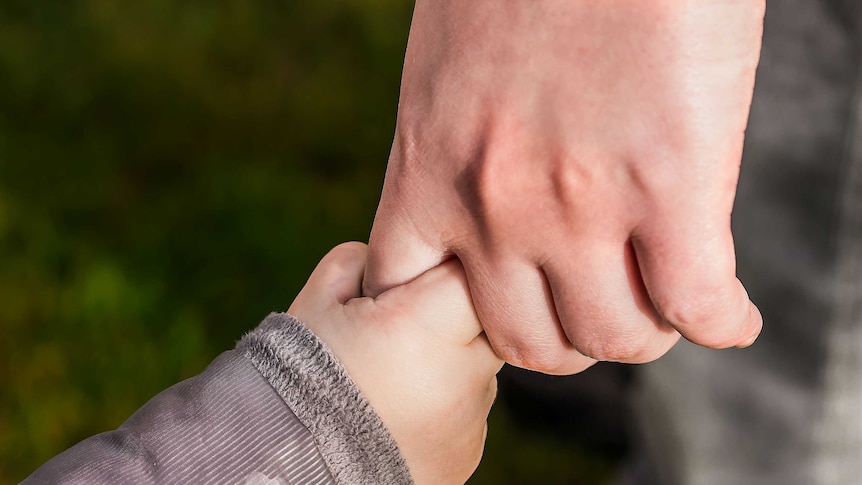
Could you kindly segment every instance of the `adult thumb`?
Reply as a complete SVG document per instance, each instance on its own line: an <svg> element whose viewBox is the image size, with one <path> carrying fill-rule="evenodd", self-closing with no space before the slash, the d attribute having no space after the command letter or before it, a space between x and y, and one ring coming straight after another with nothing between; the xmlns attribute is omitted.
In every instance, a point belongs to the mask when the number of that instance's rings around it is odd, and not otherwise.
<svg viewBox="0 0 862 485"><path fill-rule="evenodd" d="M389 289L411 281L442 262L447 257L443 248L429 243L414 229L421 226L422 222L410 220L410 215L396 213L389 209L384 199L378 209L369 239L368 258L363 281L363 295L375 298Z"/></svg>

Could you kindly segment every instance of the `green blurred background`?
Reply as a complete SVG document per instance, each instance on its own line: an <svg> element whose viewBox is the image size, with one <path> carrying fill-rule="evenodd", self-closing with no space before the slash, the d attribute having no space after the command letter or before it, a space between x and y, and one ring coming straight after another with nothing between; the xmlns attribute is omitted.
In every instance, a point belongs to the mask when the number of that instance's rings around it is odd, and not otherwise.
<svg viewBox="0 0 862 485"><path fill-rule="evenodd" d="M214 1L4 0L0 5L0 483L17 483L50 457L86 437L118 426L130 413L163 388L195 374L271 310L285 310L319 258L340 241L367 239L381 185L393 129L401 65L413 3L406 0L262 0ZM621 454L621 446L598 446L583 439L577 424L536 423L533 415L545 413L519 388L517 378L503 376L500 399L492 415L486 457L471 483L604 483L613 473Z"/></svg>

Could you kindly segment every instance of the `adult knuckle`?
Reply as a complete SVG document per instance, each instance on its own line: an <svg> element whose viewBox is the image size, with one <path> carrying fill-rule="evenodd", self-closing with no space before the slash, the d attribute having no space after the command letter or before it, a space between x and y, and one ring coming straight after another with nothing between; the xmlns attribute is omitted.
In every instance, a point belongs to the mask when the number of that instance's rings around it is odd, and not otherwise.
<svg viewBox="0 0 862 485"><path fill-rule="evenodd" d="M726 305L722 298L704 292L679 297L662 304L658 309L664 318L673 326L686 328L696 326L708 325L720 319Z"/></svg>
<svg viewBox="0 0 862 485"><path fill-rule="evenodd" d="M637 339L630 337L610 337L592 338L583 344L575 345L581 353L596 360L628 363L637 360L643 351L645 344Z"/></svg>
<svg viewBox="0 0 862 485"><path fill-rule="evenodd" d="M698 344L713 348L731 347L738 336L733 334L731 323L736 315L735 309L730 298L720 293L705 293L678 299L671 303L663 306L658 310L669 324Z"/></svg>
<svg viewBox="0 0 862 485"><path fill-rule="evenodd" d="M632 343L633 342L620 342L618 343L612 343L607 346L601 360L625 363L633 363L639 360L644 350L644 345Z"/></svg>
<svg viewBox="0 0 862 485"><path fill-rule="evenodd" d="M502 359L514 366L530 370L541 372L553 372L562 367L565 362L565 357L560 350L551 348L538 348L526 349L519 346L505 345L495 350Z"/></svg>

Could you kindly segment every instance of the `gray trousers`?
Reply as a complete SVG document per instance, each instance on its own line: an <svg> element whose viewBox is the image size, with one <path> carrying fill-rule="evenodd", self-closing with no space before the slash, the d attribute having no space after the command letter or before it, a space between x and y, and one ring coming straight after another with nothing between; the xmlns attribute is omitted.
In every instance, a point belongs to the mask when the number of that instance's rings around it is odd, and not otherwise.
<svg viewBox="0 0 862 485"><path fill-rule="evenodd" d="M756 85L733 221L739 275L763 313L766 326L758 342L751 349L712 351L683 342L665 357L642 368L634 402L644 442L661 484L862 484L862 94L860 25L862 4L859 0L768 0L762 59Z"/></svg>

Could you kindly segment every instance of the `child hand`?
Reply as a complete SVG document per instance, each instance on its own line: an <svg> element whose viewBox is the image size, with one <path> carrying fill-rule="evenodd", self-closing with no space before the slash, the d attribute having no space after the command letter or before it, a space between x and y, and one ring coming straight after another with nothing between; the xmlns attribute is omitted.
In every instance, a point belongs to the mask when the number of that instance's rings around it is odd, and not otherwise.
<svg viewBox="0 0 862 485"><path fill-rule="evenodd" d="M365 269L367 249L364 244L355 242L339 245L323 258L289 309L289 313L298 318L332 350L385 424L396 442L417 484L464 483L475 470L481 457L487 430L486 420L496 394L496 375L503 363L492 350L475 313L462 267L456 259L428 271L409 283L390 289L375 299L361 296L362 277Z"/></svg>

